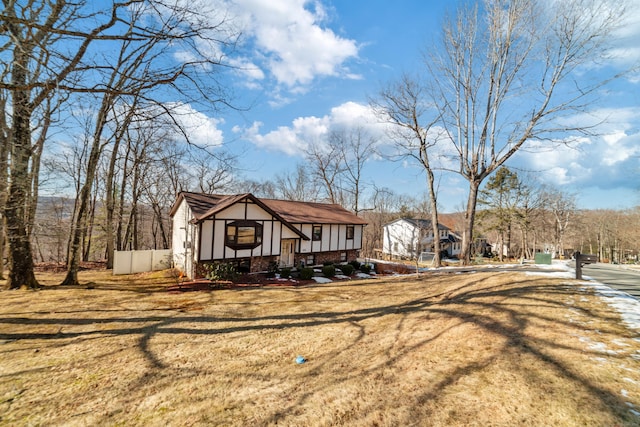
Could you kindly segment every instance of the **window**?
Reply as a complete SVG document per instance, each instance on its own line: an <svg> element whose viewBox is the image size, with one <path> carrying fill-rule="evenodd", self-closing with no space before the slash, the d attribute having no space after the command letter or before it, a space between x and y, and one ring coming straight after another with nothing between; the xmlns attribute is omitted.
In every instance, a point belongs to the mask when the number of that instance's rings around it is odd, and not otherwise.
<svg viewBox="0 0 640 427"><path fill-rule="evenodd" d="M228 224L226 227L226 232L225 239L226 245L234 249L251 249L259 246L262 242L262 225L254 221L237 221Z"/></svg>
<svg viewBox="0 0 640 427"><path fill-rule="evenodd" d="M315 255L311 254L313 255L307 255L306 260L306 264L307 266L311 266L315 265Z"/></svg>
<svg viewBox="0 0 640 427"><path fill-rule="evenodd" d="M347 260L347 254L346 252L342 252L340 255L340 261L342 262L346 262Z"/></svg>
<svg viewBox="0 0 640 427"><path fill-rule="evenodd" d="M312 232L312 240L314 241L318 241L322 239L322 226L320 225L313 225Z"/></svg>
<svg viewBox="0 0 640 427"><path fill-rule="evenodd" d="M346 237L349 241L350 240L354 239L354 226L352 225L348 225L346 228Z"/></svg>

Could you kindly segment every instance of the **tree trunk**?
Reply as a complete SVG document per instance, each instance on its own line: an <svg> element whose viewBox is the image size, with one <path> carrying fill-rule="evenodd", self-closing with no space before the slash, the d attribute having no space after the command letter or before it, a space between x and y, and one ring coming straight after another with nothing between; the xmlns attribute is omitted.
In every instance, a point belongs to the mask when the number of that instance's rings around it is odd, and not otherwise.
<svg viewBox="0 0 640 427"><path fill-rule="evenodd" d="M434 253L433 266L437 268L442 265L441 258L441 249L438 222L437 199L437 195L435 191L435 181L433 172L431 168L425 168L427 175L430 200L432 230L434 237Z"/></svg>
<svg viewBox="0 0 640 427"><path fill-rule="evenodd" d="M507 258L510 258L511 256L511 224L510 222L507 226L506 238Z"/></svg>
<svg viewBox="0 0 640 427"><path fill-rule="evenodd" d="M87 165L85 181L81 188L78 198L78 208L75 216L72 221L70 242L68 250L67 269L67 274L61 285L79 285L78 276L78 271L80 259L82 255L82 236L86 233L87 217L91 195L91 190L93 186L96 171L102 151L102 144L101 139L102 133L106 120L107 112L111 102L111 96L107 94L103 99L102 104L97 116L97 122L95 131L93 137L92 145Z"/></svg>
<svg viewBox="0 0 640 427"><path fill-rule="evenodd" d="M0 280L4 280L4 262L5 246L6 242L5 238L6 232L5 227L4 212L6 204L7 192L9 183L8 179L9 131L5 118L6 116L5 112L6 102L5 98L0 98Z"/></svg>
<svg viewBox="0 0 640 427"><path fill-rule="evenodd" d="M88 224L84 233L83 238L83 251L82 260L86 262L90 259L91 248L92 238L92 234L95 223L95 214L97 202L97 192L94 192L90 205L88 217Z"/></svg>
<svg viewBox="0 0 640 427"><path fill-rule="evenodd" d="M169 248L169 242L167 234L163 222L162 211L158 203L155 202L151 205L154 213L154 220L157 221L157 226L160 232L161 237L162 241L162 249L166 249Z"/></svg>
<svg viewBox="0 0 640 427"><path fill-rule="evenodd" d="M106 215L105 223L106 245L106 269L113 269L115 243L114 219L115 213L115 193L114 195L115 184L114 179L116 162L119 148L120 138L116 138L114 144L112 154L110 160L106 178L106 199L105 203Z"/></svg>
<svg viewBox="0 0 640 427"><path fill-rule="evenodd" d="M128 144L124 158L124 164L122 168L122 177L120 185L120 194L118 208L116 231L116 250L124 250L127 243L126 239L123 242L123 232L124 210L124 204L127 178L128 176L128 161L131 149L130 148L130 144Z"/></svg>
<svg viewBox="0 0 640 427"><path fill-rule="evenodd" d="M27 208L32 202L30 198L30 187L31 183L29 169L31 154L31 124L32 110L29 100L29 93L25 90L14 90L12 102L13 114L10 172L10 181L5 209L5 216L9 247L10 270L7 283L7 288L14 289L23 287L36 289L39 285L35 277L30 238L28 231L31 227L27 224L28 214ZM17 52L12 69L12 84L16 87L25 87L26 81L26 66L28 59Z"/></svg>
<svg viewBox="0 0 640 427"><path fill-rule="evenodd" d="M460 255L460 259L463 265L469 265L470 263L474 240L473 237L473 232L479 186L481 181L477 180L469 180L469 192L467 205L464 219L465 221L463 233L462 250Z"/></svg>
<svg viewBox="0 0 640 427"><path fill-rule="evenodd" d="M119 150L120 143L125 135L132 120L134 111L138 104L138 97L134 97L134 101L130 107L123 123L118 126L117 133L115 138L111 156L109 162L106 179L106 191L105 202L106 216L105 223L106 245L106 269L113 269L114 253L116 247L116 228L114 227L116 203L115 192L115 179L116 175L115 171Z"/></svg>

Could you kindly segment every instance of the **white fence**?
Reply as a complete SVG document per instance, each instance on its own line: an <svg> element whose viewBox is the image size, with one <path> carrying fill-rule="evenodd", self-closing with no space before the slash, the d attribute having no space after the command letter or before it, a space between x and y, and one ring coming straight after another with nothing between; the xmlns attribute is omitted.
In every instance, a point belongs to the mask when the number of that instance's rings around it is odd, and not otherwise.
<svg viewBox="0 0 640 427"><path fill-rule="evenodd" d="M114 260L113 275L140 273L170 268L171 264L171 250L150 250L128 251L114 251Z"/></svg>

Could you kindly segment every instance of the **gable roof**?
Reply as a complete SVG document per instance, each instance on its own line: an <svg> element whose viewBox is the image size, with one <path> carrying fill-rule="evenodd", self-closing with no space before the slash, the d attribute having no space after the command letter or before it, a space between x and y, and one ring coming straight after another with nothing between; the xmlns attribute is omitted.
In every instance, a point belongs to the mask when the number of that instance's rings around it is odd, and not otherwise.
<svg viewBox="0 0 640 427"><path fill-rule="evenodd" d="M194 222L200 222L214 215L224 209L244 199L248 198L282 222L290 226L295 223L300 224L334 224L367 225L366 221L337 204L332 204L309 202L304 202L257 198L250 193L231 195L212 195L199 193L181 192L169 215L174 215L181 201L185 200L190 206Z"/></svg>
<svg viewBox="0 0 640 427"><path fill-rule="evenodd" d="M170 217L174 216L182 200L186 201L190 208L194 219L198 221L207 214L207 212L211 210L211 208L218 205L226 207L230 205L229 201L233 198L236 199L235 195L233 196L209 195L201 193L180 192L177 199L170 211Z"/></svg>
<svg viewBox="0 0 640 427"><path fill-rule="evenodd" d="M313 224L336 224L367 225L366 221L337 204L291 201L271 199L259 199L276 212L286 220L292 223Z"/></svg>

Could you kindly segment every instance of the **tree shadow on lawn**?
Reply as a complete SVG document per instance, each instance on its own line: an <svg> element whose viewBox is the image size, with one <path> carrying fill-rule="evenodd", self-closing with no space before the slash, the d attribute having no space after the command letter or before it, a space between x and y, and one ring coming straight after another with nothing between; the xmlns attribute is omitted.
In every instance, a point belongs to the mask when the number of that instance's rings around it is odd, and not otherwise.
<svg viewBox="0 0 640 427"><path fill-rule="evenodd" d="M564 312L569 309L563 299L577 295L575 288L555 279L556 285L549 285L549 279L529 278L512 285L489 285L489 275L483 274L477 280L420 290L425 296L403 300L393 304L367 306L350 310L329 310L246 316L213 316L203 313L197 317L176 309L159 316L158 309L142 310L155 312L150 316L129 316L139 310L130 310L124 318L123 310L87 309L85 314L100 313L100 317L85 317L79 309L73 317L57 317L59 312L46 318L34 313L26 317L4 317L0 319L0 339L6 342L21 340L43 340L60 344L112 336L136 336L139 350L147 363L147 374L140 379L139 387L153 375L163 376L165 371L177 371L153 350L152 340L161 336L217 336L229 338L231 334L316 328L326 326L342 326L358 331L335 348L326 350L321 360L315 359L306 368L310 377L320 375L344 355L354 351L367 338L370 321L389 321L397 327L391 344L387 344L385 363L375 363L364 370L347 370L332 381L331 388L346 384L357 376L376 375L379 371L399 365L400 361L426 348L436 341L446 339L454 331L463 326L471 326L503 344L492 352L450 367L440 364L438 368L448 371L444 378L423 388L412 400L416 406L436 401L451 387L462 379L483 371L493 364L500 355L510 353L521 355L523 360L535 359L555 374L586 393L605 410L622 420L629 416L625 401L615 393L594 383L586 372L582 372L554 355L557 350L569 351L578 356L603 356L599 351L556 342L548 338L531 335L530 330L544 324L559 330L576 328L576 324L570 320L553 316L556 312ZM329 386L311 383L288 404L276 409L263 419L264 425L283 421ZM426 321L443 320L448 326L413 342L398 344L404 335L415 331L416 316ZM605 314L587 307L570 306L578 313L599 323L599 333L620 332L603 330L601 324L617 324L620 318L614 314ZM353 282L322 286L321 296L338 298L346 292L357 291L363 284ZM15 326L25 327L50 326L58 332L1 332ZM380 290L380 294L398 295L398 288L404 285L399 281ZM99 324L101 329L75 331L64 329ZM360 407L358 411L365 413L377 410L376 403L367 403L368 407ZM298 290L291 297L305 298L305 293ZM242 374L249 378L260 373L248 371ZM515 366L514 370L526 371L527 366ZM271 301L263 304L271 305L279 302ZM407 425L415 420L405 419ZM257 298L253 306L261 303ZM191 370L187 375L197 375Z"/></svg>

